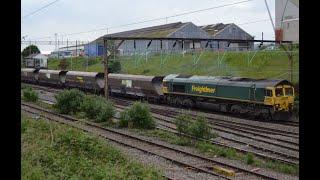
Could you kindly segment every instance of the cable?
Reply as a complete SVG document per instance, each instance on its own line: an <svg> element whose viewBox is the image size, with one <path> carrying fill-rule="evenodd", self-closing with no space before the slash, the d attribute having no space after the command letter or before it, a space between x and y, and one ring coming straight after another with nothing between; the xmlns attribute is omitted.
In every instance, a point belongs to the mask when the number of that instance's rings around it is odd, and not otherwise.
<svg viewBox="0 0 320 180"><path fill-rule="evenodd" d="M249 2L255 0L244 0L246 1L241 1L233 3L226 4L218 6L216 6L208 8L198 10L190 11L178 14L174 14L174 15L157 18L141 21L136 22L132 23L125 24L114 26L103 28L96 29L85 31L72 33L60 35L63 36L68 36L87 33L98 31L107 30L115 28L123 27L128 26L139 24L140 24L153 21L157 21L169 18L181 16L189 14L191 14L199 12L206 11L210 10L224 7L228 6L232 6L238 4ZM42 37L38 38L36 38L33 40L37 39L44 38ZM49 36L52 37L54 36Z"/></svg>
<svg viewBox="0 0 320 180"><path fill-rule="evenodd" d="M22 17L23 18L25 18L31 15L36 13L36 12L40 11L45 8L48 7L53 4L57 2L58 1L60 0L56 0L52 2L34 11Z"/></svg>

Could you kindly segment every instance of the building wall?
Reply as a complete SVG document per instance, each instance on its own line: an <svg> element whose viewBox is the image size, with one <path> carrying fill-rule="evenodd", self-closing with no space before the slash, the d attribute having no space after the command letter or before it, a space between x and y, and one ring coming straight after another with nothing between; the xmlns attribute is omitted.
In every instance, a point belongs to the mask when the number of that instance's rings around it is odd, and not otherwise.
<svg viewBox="0 0 320 180"><path fill-rule="evenodd" d="M299 42L299 7L295 5L292 1L293 0L289 0L285 10L285 5L287 0L276 0L275 5L275 27L278 32L280 28L281 30L281 19L283 15L282 32L282 40L285 40Z"/></svg>
<svg viewBox="0 0 320 180"><path fill-rule="evenodd" d="M134 48L134 41L132 40L127 40L123 42L123 43L119 48L120 52L122 52L122 55L130 55L139 54L152 53L156 53L156 52L160 53L161 49L161 43L158 39L158 41L153 40L148 49L147 46L150 40L136 40L136 48ZM210 36L204 31L192 23L187 23L189 24L184 25L174 32L168 35L168 37L177 38L209 38ZM175 41L169 41L163 40L162 43L162 49L164 52L181 51L182 49L182 42L177 41L175 46L173 47L175 43ZM193 43L191 42L185 42L184 45L183 49L188 50L186 49L190 49L190 43Z"/></svg>
<svg viewBox="0 0 320 180"><path fill-rule="evenodd" d="M235 39L250 40L254 38L245 31L236 25L234 24L229 24L231 25L227 26L219 32L216 34L215 34L213 38L220 39ZM220 50L231 50L238 51L249 50L253 50L253 46L254 44L253 42L245 43L233 43L228 46L228 42L219 42L219 43L216 41L211 43L212 48L215 50L219 49Z"/></svg>

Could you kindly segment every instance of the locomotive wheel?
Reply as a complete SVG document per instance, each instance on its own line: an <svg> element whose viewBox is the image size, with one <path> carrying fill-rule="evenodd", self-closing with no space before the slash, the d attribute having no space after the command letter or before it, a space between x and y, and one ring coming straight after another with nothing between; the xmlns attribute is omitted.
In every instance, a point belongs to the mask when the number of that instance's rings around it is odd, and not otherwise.
<svg viewBox="0 0 320 180"><path fill-rule="evenodd" d="M192 108L196 105L195 104L191 99L187 99L183 100L183 106L185 107Z"/></svg>
<svg viewBox="0 0 320 180"><path fill-rule="evenodd" d="M181 99L177 97L177 98L174 99L174 103L176 107L182 107L183 105L183 103Z"/></svg>

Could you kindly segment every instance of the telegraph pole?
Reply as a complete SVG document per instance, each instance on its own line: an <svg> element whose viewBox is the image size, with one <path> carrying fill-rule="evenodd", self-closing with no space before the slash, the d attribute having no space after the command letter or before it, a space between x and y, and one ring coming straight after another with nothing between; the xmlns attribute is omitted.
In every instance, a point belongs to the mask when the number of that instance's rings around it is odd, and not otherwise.
<svg viewBox="0 0 320 180"><path fill-rule="evenodd" d="M104 64L104 74L105 78L104 93L106 99L108 100L109 97L107 96L109 95L108 92L108 55L107 44L107 40L103 40L104 48L103 60Z"/></svg>

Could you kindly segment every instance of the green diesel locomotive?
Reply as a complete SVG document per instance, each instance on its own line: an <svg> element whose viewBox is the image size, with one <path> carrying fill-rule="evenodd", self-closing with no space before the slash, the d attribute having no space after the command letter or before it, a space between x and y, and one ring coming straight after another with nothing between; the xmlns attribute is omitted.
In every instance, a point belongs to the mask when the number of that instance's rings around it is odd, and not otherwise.
<svg viewBox="0 0 320 180"><path fill-rule="evenodd" d="M294 97L294 90L293 86L289 81L285 80L254 79L237 77L223 77L201 76L170 74L163 79L163 91L166 101L177 106L181 106L192 107L196 105L196 102L201 102L212 103L218 105L220 111L238 114L247 114L255 116L263 116L264 118L281 119L286 119L290 117L293 109Z"/></svg>

